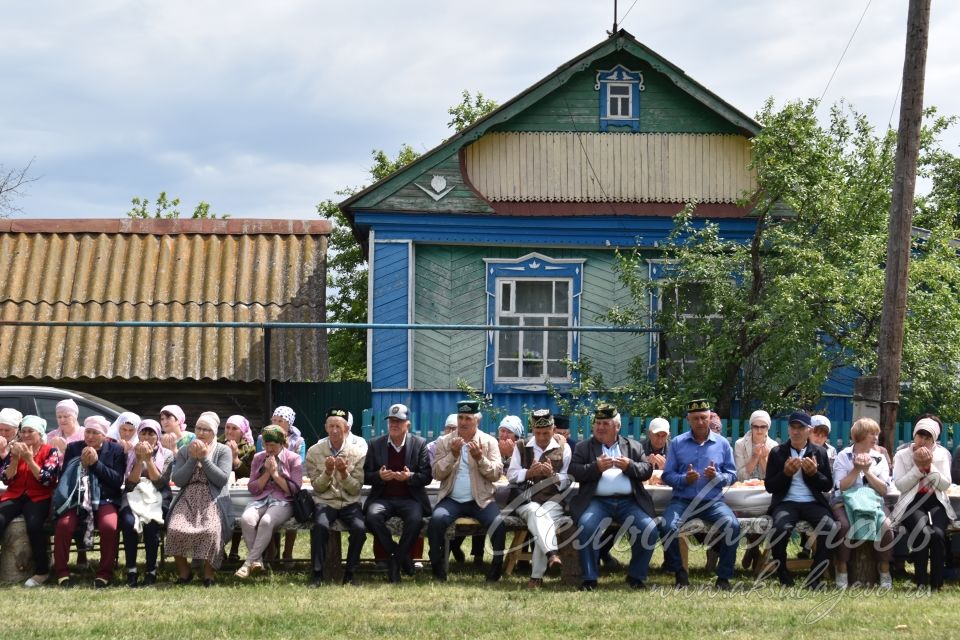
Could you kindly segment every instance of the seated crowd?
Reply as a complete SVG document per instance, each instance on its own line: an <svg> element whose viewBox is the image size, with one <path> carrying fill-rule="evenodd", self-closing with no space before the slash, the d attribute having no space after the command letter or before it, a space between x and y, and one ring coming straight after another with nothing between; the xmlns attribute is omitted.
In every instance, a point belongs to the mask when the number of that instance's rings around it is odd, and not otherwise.
<svg viewBox="0 0 960 640"><path fill-rule="evenodd" d="M673 574L677 588L690 585L681 545L686 522L703 522L719 590L731 590L738 547L745 546L744 568L760 562L761 544L771 550L770 574L786 587L796 583L788 567L787 546L801 522L814 552L804 586L817 591L832 560L837 589L849 588L848 563L856 546L872 543L881 589L892 588L891 563L895 542L906 537L917 587L940 590L949 549L948 526L956 517L947 492L960 461L938 443L943 426L938 417L925 414L914 424L913 439L891 455L878 445L879 425L864 417L852 424L850 445L837 452L829 443L830 420L797 411L789 416L787 442L770 439L771 415L759 409L750 416L748 432L731 446L709 402L697 398L687 404L688 431L670 439L670 425L663 417L651 420L645 442L622 436L618 409L606 403L594 408L590 438L574 443L564 420L545 409L531 411L527 425L516 415L502 419L496 438L479 429L482 416L477 401L460 401L433 443L411 432L408 407L396 403L387 411L387 433L368 442L351 433L352 415L344 409L330 408L325 419L326 437L309 447L295 426L296 412L282 405L256 437L244 416L230 416L221 431L216 413L202 413L188 432L185 412L177 405L164 406L157 421L125 412L112 423L96 415L79 424L77 404L68 399L57 404L57 429L48 431L45 419L6 408L0 410L0 479L7 487L0 497L0 540L12 519L23 516L35 570L24 586L73 585L69 564L71 544L87 549L98 531L101 555L93 587L111 585L122 535L127 586L156 584L160 542L175 561L178 585L193 581L192 561L203 568L202 584L211 587L226 556L238 561L241 538L248 552L235 575L243 580L263 570L268 547L279 548L277 530L294 516L310 525L311 586L327 583L327 545L335 525L349 534L343 583L353 583L368 532L383 552L389 583L414 574L415 551L425 523L433 579L447 581L447 554L460 552L449 529L463 517L480 523L479 553L488 536L494 552L485 579L496 583L504 573L508 512L526 525L532 567L528 587L539 588L548 572L562 568L561 547L570 543L580 564L581 590L597 589L600 565L615 540L624 539L631 549L625 579L630 588L645 589L652 555L658 543L663 547L663 570ZM742 535L741 522L724 499L724 489L738 482L763 487L771 495L765 532ZM244 479L251 498L240 515L232 512L230 478ZM673 489L667 507L658 515L650 492L663 486ZM497 503L497 489L505 475L510 487L506 508ZM292 555L296 530L287 530L283 557ZM891 512L884 503L891 488L900 494ZM142 579L136 562L140 543L146 552ZM49 519L53 520L53 568L49 559ZM426 489L434 480L439 484L433 506ZM402 523L398 540L391 528L392 517ZM301 492L308 479L311 493Z"/></svg>

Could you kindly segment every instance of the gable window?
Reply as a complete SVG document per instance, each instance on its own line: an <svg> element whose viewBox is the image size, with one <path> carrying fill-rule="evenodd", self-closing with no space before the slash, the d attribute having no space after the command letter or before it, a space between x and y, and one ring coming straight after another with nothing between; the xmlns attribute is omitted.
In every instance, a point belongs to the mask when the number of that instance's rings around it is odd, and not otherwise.
<svg viewBox="0 0 960 640"><path fill-rule="evenodd" d="M522 330L488 331L486 390L503 392L545 389L547 384L561 385L574 383L574 377L566 362L579 360L579 334L572 331L545 331L544 327L570 327L579 325L579 307L582 284L582 259L555 260L541 254L532 253L515 260L487 259L488 324L522 327Z"/></svg>
<svg viewBox="0 0 960 640"><path fill-rule="evenodd" d="M627 84L615 84L611 83L608 88L608 105L607 116L610 118L628 118L632 115L631 101L631 87Z"/></svg>
<svg viewBox="0 0 960 640"><path fill-rule="evenodd" d="M643 72L632 71L620 64L609 70L597 72L595 85L595 89L599 94L600 111L599 116L601 131L607 131L610 125L621 127L627 126L634 131L639 131L640 116L639 112L640 92L644 90Z"/></svg>

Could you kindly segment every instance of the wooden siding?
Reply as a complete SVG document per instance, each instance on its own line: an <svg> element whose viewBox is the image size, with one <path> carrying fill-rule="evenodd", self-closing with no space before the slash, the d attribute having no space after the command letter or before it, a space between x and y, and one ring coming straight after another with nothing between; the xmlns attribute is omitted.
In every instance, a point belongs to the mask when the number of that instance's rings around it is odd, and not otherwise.
<svg viewBox="0 0 960 640"><path fill-rule="evenodd" d="M469 188L462 177L458 154L454 153L448 159L413 176L411 180L388 197L378 202L374 206L382 210L472 213L492 213L492 209ZM433 192L430 183L434 176L442 176L446 182L447 187L453 187L449 193L436 201L416 185L420 185Z"/></svg>
<svg viewBox="0 0 960 640"><path fill-rule="evenodd" d="M373 269L373 323L406 323L408 319L408 291L409 245L405 243L375 243ZM405 388L408 383L407 373L408 365L408 332L403 330L374 330L372 334L372 347L373 357L371 379L374 388Z"/></svg>
<svg viewBox="0 0 960 640"><path fill-rule="evenodd" d="M416 255L415 288L415 322L426 323L469 324L484 324L486 320L484 265L482 259L486 254L478 247L424 246L418 245ZM415 331L415 337L413 384L417 389L456 389L458 376L475 388L482 388L485 359L485 333L478 331Z"/></svg>
<svg viewBox="0 0 960 640"><path fill-rule="evenodd" d="M711 108L696 99L675 84L667 74L656 70L647 62L638 60L626 52L621 52L592 63L587 70L576 74L556 90L503 124L494 128L498 131L574 131L597 132L600 127L599 92L595 89L596 71L609 69L620 63L632 70L644 73L644 90L640 92L640 132L728 133L742 133L739 129Z"/></svg>
<svg viewBox="0 0 960 640"><path fill-rule="evenodd" d="M748 167L750 160L750 144L748 138L734 135L597 133L498 133L485 136L465 150L466 168L471 181L478 191L492 201L603 202L680 202L735 203L745 192L755 188L755 179Z"/></svg>
<svg viewBox="0 0 960 640"><path fill-rule="evenodd" d="M527 253L529 249L509 247L462 247L417 245L415 279L415 323L484 324L486 317L484 258L514 258ZM414 338L413 380L415 389L456 389L459 377L475 388L481 388L485 362L484 333L477 331L448 332L416 331ZM614 255L612 251L559 249L540 249L552 258L585 258L583 296L581 304L581 323L587 325L608 324L601 316L615 303L625 304L629 296L613 271ZM631 361L648 353L648 337L625 334L582 333L580 354L591 359L597 371L602 372L606 384L613 386L626 382Z"/></svg>

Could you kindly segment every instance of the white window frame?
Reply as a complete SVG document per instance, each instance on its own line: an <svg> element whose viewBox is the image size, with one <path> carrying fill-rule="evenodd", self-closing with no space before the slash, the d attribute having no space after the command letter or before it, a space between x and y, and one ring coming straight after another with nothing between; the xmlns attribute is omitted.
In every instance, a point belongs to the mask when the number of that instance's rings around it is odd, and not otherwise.
<svg viewBox="0 0 960 640"><path fill-rule="evenodd" d="M573 295L574 283L571 277L521 277L517 278L497 277L495 283L496 298L495 303L495 318L498 325L502 324L501 318L518 318L521 326L530 326L531 331L537 331L539 327L549 326L549 319L563 319L563 326L569 326L573 321ZM515 311L516 305L517 284L532 282L563 282L567 284L567 313L519 313ZM501 358L500 353L500 338L498 333L494 346L494 380L495 384L543 383L547 381L558 384L567 384L572 382L572 375L570 369L566 367L566 375L562 377L552 377L548 375L550 361L555 359L548 358L549 338L552 332L543 331L543 342L540 353L540 361L542 365L542 375L535 377L526 377L522 375L525 358L524 331L518 331L518 359L508 359L517 362L518 377L503 377L499 375ZM573 338L571 333L567 333L564 359L571 360L573 352ZM509 311L503 311L503 299L504 285L512 284L510 290ZM542 317L544 325L523 325L525 317ZM551 300L555 300L555 293Z"/></svg>
<svg viewBox="0 0 960 640"><path fill-rule="evenodd" d="M608 82L607 85L607 94L606 115L607 119L632 119L633 109L632 100L633 102L633 88L631 83ZM626 110L620 109L620 113L615 115L611 113L612 102L615 98L618 102L618 107L622 107L624 97L626 100ZM626 89L626 95L613 95L612 91L615 87Z"/></svg>

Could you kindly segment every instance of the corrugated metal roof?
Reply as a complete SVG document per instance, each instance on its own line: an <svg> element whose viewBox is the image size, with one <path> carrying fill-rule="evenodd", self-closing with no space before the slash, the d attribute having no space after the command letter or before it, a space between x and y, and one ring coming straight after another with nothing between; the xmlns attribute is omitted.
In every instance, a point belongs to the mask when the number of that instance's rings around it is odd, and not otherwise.
<svg viewBox="0 0 960 640"><path fill-rule="evenodd" d="M251 221L193 220L83 221L4 221L0 226L0 286L0 317L4 320L98 320L266 322L270 321L323 322L325 314L325 240L330 228L326 221ZM0 328L0 377L35 378L227 379L241 381L264 380L263 330L255 329L5 327ZM322 380L325 376L325 334L321 331L272 329L271 378L283 381Z"/></svg>

